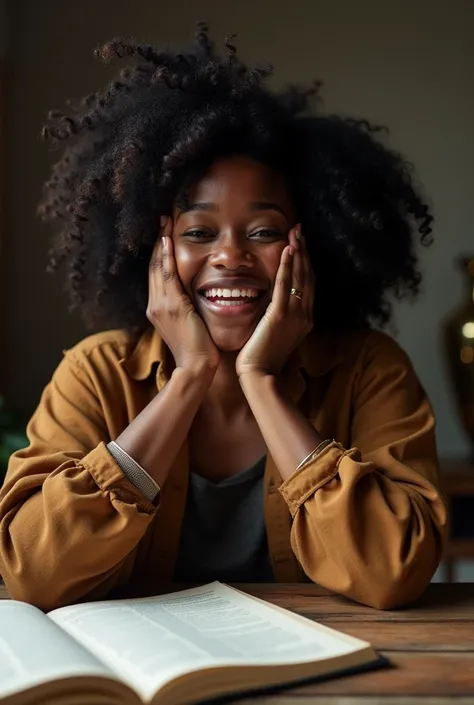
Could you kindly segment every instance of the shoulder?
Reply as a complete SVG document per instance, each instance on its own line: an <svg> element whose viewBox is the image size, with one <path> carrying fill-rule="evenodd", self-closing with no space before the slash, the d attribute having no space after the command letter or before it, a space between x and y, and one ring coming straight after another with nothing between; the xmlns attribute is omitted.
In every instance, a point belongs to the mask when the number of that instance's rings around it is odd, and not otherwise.
<svg viewBox="0 0 474 705"><path fill-rule="evenodd" d="M408 354L394 338L384 332L368 328L360 329L337 334L338 365L335 373L349 382L355 391L368 387L374 388L384 384L388 386L392 383L406 384L411 387L419 387L419 381Z"/></svg>
<svg viewBox="0 0 474 705"><path fill-rule="evenodd" d="M356 358L358 364L361 368L365 368L370 365L382 365L393 364L411 366L410 358L406 352L396 340L385 332L368 328L363 330L347 334L346 346Z"/></svg>
<svg viewBox="0 0 474 705"><path fill-rule="evenodd" d="M370 366L384 366L392 364L399 364L407 366L411 366L410 358L406 352L394 338L384 332L367 328L337 334L337 346L339 353L339 358L343 364L363 370Z"/></svg>
<svg viewBox="0 0 474 705"><path fill-rule="evenodd" d="M346 331L337 331L315 332L309 335L301 347L300 356L303 366L310 375L315 376L329 372L340 378L355 380L361 373L369 369L388 368L395 366L401 366L411 370L411 363L407 354L399 344L386 333L366 327Z"/></svg>
<svg viewBox="0 0 474 705"><path fill-rule="evenodd" d="M123 376L123 364L136 347L140 337L124 329L114 329L87 336L71 347L63 351L63 357L55 372L56 379L65 379L71 376L90 386L97 388L116 384Z"/></svg>
<svg viewBox="0 0 474 705"><path fill-rule="evenodd" d="M70 348L63 350L64 360L71 364L87 370L96 369L113 366L119 366L120 362L132 352L137 342L137 336L130 332L124 329L114 329L96 333L88 336L83 339Z"/></svg>
<svg viewBox="0 0 474 705"><path fill-rule="evenodd" d="M407 394L417 396L424 394L419 380L409 356L399 343L386 333L370 329L348 333L340 339L343 344L343 360L342 365L352 369L353 388L355 393L366 394L373 394L404 389Z"/></svg>

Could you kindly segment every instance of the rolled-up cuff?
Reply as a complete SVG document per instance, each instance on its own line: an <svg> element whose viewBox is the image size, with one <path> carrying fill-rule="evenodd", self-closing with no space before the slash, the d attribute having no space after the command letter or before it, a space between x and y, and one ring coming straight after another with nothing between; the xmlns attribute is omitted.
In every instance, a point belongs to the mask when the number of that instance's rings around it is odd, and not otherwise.
<svg viewBox="0 0 474 705"><path fill-rule="evenodd" d="M154 513L158 506L149 501L125 476L122 470L112 455L108 451L105 443L101 442L81 460L81 464L87 469L97 485L102 491L111 493L117 499L126 504L134 504L139 511L148 514Z"/></svg>
<svg viewBox="0 0 474 705"><path fill-rule="evenodd" d="M339 463L343 456L348 453L340 443L334 441L324 449L313 461L308 463L282 483L279 490L286 502L293 517L304 502L322 486L337 475Z"/></svg>

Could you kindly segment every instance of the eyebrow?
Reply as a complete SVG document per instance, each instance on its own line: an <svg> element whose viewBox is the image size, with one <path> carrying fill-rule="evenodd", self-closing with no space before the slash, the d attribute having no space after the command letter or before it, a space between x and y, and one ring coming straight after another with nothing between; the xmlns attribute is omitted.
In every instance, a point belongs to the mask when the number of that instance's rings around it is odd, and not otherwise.
<svg viewBox="0 0 474 705"><path fill-rule="evenodd" d="M192 204L187 204L182 208L180 208L176 220L178 220L184 214L189 212L202 211L217 211L218 209L213 203L207 202L197 202Z"/></svg>
<svg viewBox="0 0 474 705"><path fill-rule="evenodd" d="M181 208L177 217L177 221L184 214L189 212L210 211L217 211L218 209L216 205L210 202L197 202L192 204L188 204L182 210ZM287 215L282 207L275 203L263 201L258 201L250 203L249 209L253 211L262 211L273 210L279 212L285 217L287 217Z"/></svg>
<svg viewBox="0 0 474 705"><path fill-rule="evenodd" d="M271 202L262 201L258 201L250 204L250 209L253 210L259 211L274 210L280 213L287 218L287 215L282 207L275 203Z"/></svg>

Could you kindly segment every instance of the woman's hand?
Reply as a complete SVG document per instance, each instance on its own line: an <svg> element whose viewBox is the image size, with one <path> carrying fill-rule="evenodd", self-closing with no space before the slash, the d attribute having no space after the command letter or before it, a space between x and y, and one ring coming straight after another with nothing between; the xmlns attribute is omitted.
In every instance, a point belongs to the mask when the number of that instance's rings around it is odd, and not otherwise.
<svg viewBox="0 0 474 705"><path fill-rule="evenodd" d="M283 250L271 302L251 337L239 354L236 363L236 370L239 377L252 373L268 375L277 375L290 355L312 329L313 321L314 278L304 240L301 236L301 227L298 225L289 232L289 245ZM301 299L296 295L290 293L292 288L301 293Z"/></svg>
<svg viewBox="0 0 474 705"><path fill-rule="evenodd" d="M172 352L177 367L199 371L205 369L215 372L219 363L219 353L211 338L202 318L197 313L190 299L185 292L178 275L172 240L173 223L171 218L167 217L162 228L162 237L158 239L152 254L149 267L149 297L146 315Z"/></svg>

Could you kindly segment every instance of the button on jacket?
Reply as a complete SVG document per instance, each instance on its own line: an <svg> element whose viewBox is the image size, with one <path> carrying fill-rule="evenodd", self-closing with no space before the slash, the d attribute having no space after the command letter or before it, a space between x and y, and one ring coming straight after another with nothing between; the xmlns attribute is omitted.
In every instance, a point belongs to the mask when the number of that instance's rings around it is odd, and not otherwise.
<svg viewBox="0 0 474 705"><path fill-rule="evenodd" d="M366 329L350 333L310 335L286 364L283 374L283 388L323 437L335 441L283 483L272 457L266 456L264 507L269 553L277 582L312 581L350 598L378 608L391 608L413 600L424 591L439 563L446 534L446 508L440 493L432 409L404 351L385 334ZM158 507L148 501L126 478L106 448L166 384L171 372L170 353L151 326L138 338L121 329L92 335L65 352L27 427L30 446L13 454L0 495L0 572L12 597L30 602L46 610L74 602L99 599L125 591L129 595L153 594L172 581L185 505L189 473L188 447L184 444L163 486Z"/></svg>

